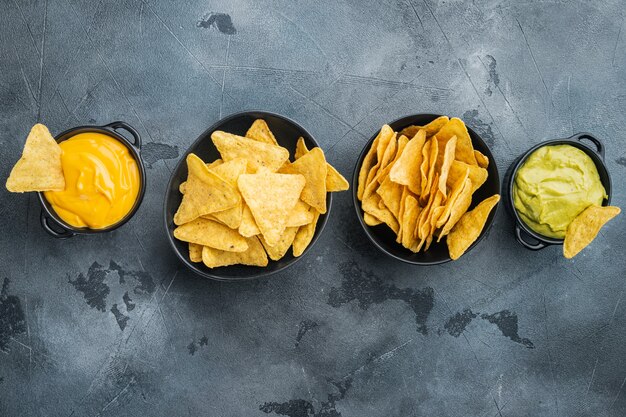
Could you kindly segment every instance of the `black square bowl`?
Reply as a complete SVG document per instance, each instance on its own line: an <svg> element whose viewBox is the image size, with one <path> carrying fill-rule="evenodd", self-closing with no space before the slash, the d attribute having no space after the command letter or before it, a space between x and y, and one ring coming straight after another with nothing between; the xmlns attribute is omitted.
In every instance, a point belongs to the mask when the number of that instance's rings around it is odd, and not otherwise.
<svg viewBox="0 0 626 417"><path fill-rule="evenodd" d="M451 261L445 239L438 243L434 240L427 252L414 253L397 243L395 233L384 223L377 226L369 226L364 222L361 204L357 197L358 179L359 172L363 161L378 133L378 130L372 136L362 151L357 161L353 175L352 184L353 201L356 214L363 229L372 243L385 254L400 261L416 265L436 265ZM494 158L488 146L478 134L469 127L467 127L474 149L478 150L489 158L488 177L484 184L473 194L470 210L483 200L500 192L500 183L498 171ZM403 117L390 123L389 126L395 131L399 131L410 125L424 125L441 116L434 114L416 114ZM498 204L491 212L477 240L471 245L463 256L467 255L486 235L492 224L497 212Z"/></svg>
<svg viewBox="0 0 626 417"><path fill-rule="evenodd" d="M164 223L168 239L176 255L188 268L197 274L210 279L225 281L237 281L262 277L276 273L289 267L305 256L322 233L331 210L332 200L332 193L327 193L327 213L320 215L312 241L300 257L294 257L291 250L279 261L269 260L267 267L261 267L238 265L221 267L210 269L202 263L191 262L187 242L180 241L174 237L173 232L176 227L173 218L182 200L182 195L179 191L180 184L186 180L188 174L186 160L187 154L194 153L206 162L211 162L221 157L210 136L214 131L219 130L243 136L256 119L264 119L275 136L279 144L289 150L290 156L294 154L298 138L303 137L308 148L318 147L318 143L304 128L294 121L274 113L259 111L247 111L228 116L220 120L200 135L181 158L171 175L166 191L164 203Z"/></svg>

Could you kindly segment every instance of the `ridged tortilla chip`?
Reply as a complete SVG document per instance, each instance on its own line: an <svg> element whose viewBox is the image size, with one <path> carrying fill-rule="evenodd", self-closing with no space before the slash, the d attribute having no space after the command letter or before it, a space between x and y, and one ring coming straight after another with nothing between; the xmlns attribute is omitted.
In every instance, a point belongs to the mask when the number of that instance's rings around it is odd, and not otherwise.
<svg viewBox="0 0 626 417"><path fill-rule="evenodd" d="M452 261L458 259L471 245L480 235L483 229L489 215L500 199L500 196L496 194L484 200L480 203L472 210L463 215L451 231L447 238L447 244Z"/></svg>
<svg viewBox="0 0 626 417"><path fill-rule="evenodd" d="M593 241L603 226L621 212L620 207L610 206L600 206L592 205L587 208L578 215L568 226L565 236L563 247L563 253L565 257L569 259L575 256Z"/></svg>
<svg viewBox="0 0 626 417"><path fill-rule="evenodd" d="M257 237L246 238L248 249L242 252L232 252L224 251L205 246L202 252L202 262L209 268L211 268L241 264L241 265L258 266L262 267L267 266L268 262L266 253L262 245Z"/></svg>
<svg viewBox="0 0 626 417"><path fill-rule="evenodd" d="M272 172L277 171L289 158L289 151L282 147L273 145L221 131L216 131L212 133L211 137L223 160L228 161L239 158L247 159L249 172L253 173L257 172L260 168L266 168Z"/></svg>
<svg viewBox="0 0 626 417"><path fill-rule="evenodd" d="M181 225L191 221L201 216L225 210L233 207L240 203L241 198L236 188L209 170L202 160L194 154L187 155L188 177L182 201L174 217L174 224Z"/></svg>
<svg viewBox="0 0 626 417"><path fill-rule="evenodd" d="M245 251L248 247L245 238L239 235L236 230L232 230L226 226L214 221L202 218L199 218L177 227L174 231L174 236L179 240L219 249L224 251L239 252Z"/></svg>
<svg viewBox="0 0 626 417"><path fill-rule="evenodd" d="M6 182L7 191L14 192L45 191L63 191L65 187L65 180L62 167L62 150L50 133L47 127L42 124L34 124L26 140L21 157L14 166Z"/></svg>
<svg viewBox="0 0 626 417"><path fill-rule="evenodd" d="M326 213L326 193L327 195L326 187L327 165L323 151L318 146L302 156L294 162L285 167L281 168L281 173L300 174L305 178L305 184L300 197L302 201L315 208L322 214Z"/></svg>
<svg viewBox="0 0 626 417"><path fill-rule="evenodd" d="M246 133L245 137L253 139L257 141L278 146L278 143L270 129L265 120L261 119L256 119Z"/></svg>
<svg viewBox="0 0 626 417"><path fill-rule="evenodd" d="M277 243L286 227L289 214L296 204L305 185L305 179L303 175L281 174L273 173L263 170L255 174L245 174L240 176L238 181L239 189L254 218L257 225L267 244L271 246Z"/></svg>

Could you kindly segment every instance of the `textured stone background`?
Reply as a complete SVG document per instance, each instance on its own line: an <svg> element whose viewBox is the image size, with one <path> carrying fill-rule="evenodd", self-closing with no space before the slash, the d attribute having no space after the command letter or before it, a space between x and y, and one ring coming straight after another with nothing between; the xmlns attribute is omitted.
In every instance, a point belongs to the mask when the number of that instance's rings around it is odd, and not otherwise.
<svg viewBox="0 0 626 417"><path fill-rule="evenodd" d="M325 416L622 416L626 414L625 216L617 219L576 260L564 260L557 246L535 253L522 249L513 238L511 221L501 209L487 239L461 261L431 268L410 267L384 257L367 242L355 219L348 192L338 195L325 233L307 257L283 274L254 282L229 284L206 281L187 272L168 247L161 220L165 185L178 158L202 131L224 115L247 109L273 110L298 120L322 143L329 160L348 176L365 141L381 124L409 113L430 112L462 117L490 143L502 175L515 157L539 141L588 130L602 139L608 148L607 163L614 180L614 204L625 205L626 54L625 3L613 0L592 2L440 1L436 0L307 2L119 0L1 0L0 5L0 177L6 178L31 125L41 120L55 133L80 124L104 124L120 118L135 126L143 134L149 183L143 206L131 222L111 234L58 241L47 236L39 226L37 196L0 193L0 279L4 284L0 298L0 416Z"/></svg>

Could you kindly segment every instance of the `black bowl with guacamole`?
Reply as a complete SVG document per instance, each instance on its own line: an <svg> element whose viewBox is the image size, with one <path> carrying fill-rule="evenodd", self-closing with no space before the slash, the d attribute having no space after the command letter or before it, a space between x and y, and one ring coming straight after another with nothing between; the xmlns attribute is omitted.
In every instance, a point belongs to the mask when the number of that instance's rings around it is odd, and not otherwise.
<svg viewBox="0 0 626 417"><path fill-rule="evenodd" d="M538 250L550 245L562 245L568 224L579 214L590 205L609 205L611 192L611 180L604 161L604 147L601 141L589 133L579 133L568 138L545 141L531 148L513 163L507 174L504 193L507 208L515 220L515 233L517 241L528 249Z"/></svg>

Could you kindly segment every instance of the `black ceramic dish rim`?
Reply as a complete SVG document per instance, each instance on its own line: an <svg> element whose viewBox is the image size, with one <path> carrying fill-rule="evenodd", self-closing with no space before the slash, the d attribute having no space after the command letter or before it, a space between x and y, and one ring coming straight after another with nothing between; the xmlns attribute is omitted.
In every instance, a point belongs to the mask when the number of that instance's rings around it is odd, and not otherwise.
<svg viewBox="0 0 626 417"><path fill-rule="evenodd" d="M70 139L78 134L92 132L101 133L111 137L122 143L130 152L137 163L140 177L140 187L134 204L130 211L119 221L114 224L102 229L79 228L68 224L59 217L46 199L43 192L38 192L37 194L42 209L40 218L41 224L45 231L52 236L59 239L64 239L72 237L76 235L90 235L110 232L119 228L129 221L139 209L145 195L147 178L145 167L141 154L141 138L138 132L131 126L125 122L121 121L116 121L105 125L84 125L71 128L57 134L54 138L57 143ZM129 132L133 137L136 143L133 143L123 135L117 132L116 129L123 129ZM56 227L64 230L61 232L52 229L47 221L53 221Z"/></svg>
<svg viewBox="0 0 626 417"><path fill-rule="evenodd" d="M352 181L352 196L353 204L359 223L370 241L383 253L395 259L408 264L420 266L432 266L444 264L453 260L449 257L438 261L420 261L407 259L396 255L390 252L384 247L373 237L373 233L369 226L364 221L361 207L361 203L358 199L357 193L358 189L358 178L360 169L364 158L381 129L375 132L364 146L357 160L353 174ZM500 203L498 202L490 215L490 220L483 228L480 235L470 246L463 255L464 257L487 236L496 218ZM493 154L489 147L479 134L466 125L471 139L478 138L489 151L491 155L489 163L494 164L496 175L497 188L500 189L500 182L499 175ZM387 124L392 125L406 119L421 117L426 117L431 118L431 121L444 115L425 113L418 113L403 116L398 118ZM414 254L398 244L398 247L406 250L408 256ZM410 124L403 126L403 128L409 126Z"/></svg>
<svg viewBox="0 0 626 417"><path fill-rule="evenodd" d="M332 204L332 193L327 192L327 210L325 214L320 215L313 238L307 247L299 257L294 257L290 262L279 268L274 270L267 270L266 267L258 267L257 273L240 277L225 277L201 270L183 254L178 249L176 245L175 238L169 230L169 222L167 209L170 193L172 189L172 183L183 164L186 164L186 158L191 153L191 149L196 148L199 143L204 140L211 140L210 135L221 126L239 117L258 116L262 117L267 116L278 118L294 126L298 129L305 133L308 138L314 143L316 147L320 147L318 142L309 131L290 118L280 114L272 112L260 110L247 110L231 114L217 121L207 129L201 133L198 137L186 150L173 170L169 180L167 184L163 206L164 220L164 228L170 245L179 260L192 272L205 278L217 281L230 282L246 281L270 276L283 271L294 265L303 258L307 253L316 243L323 233L331 212ZM203 267L209 270L201 261L200 263ZM275 261L268 259L270 263Z"/></svg>
<svg viewBox="0 0 626 417"><path fill-rule="evenodd" d="M607 197L603 202L603 206L609 205L611 200L612 184L609 171L604 160L604 151L603 146L599 140L589 132L582 132L573 135L567 138L553 139L541 142L535 145L521 155L516 160L511 166L510 171L507 175L506 194L506 205L515 222L515 227L520 229L534 239L542 244L540 247L533 248L522 242L518 242L530 250L538 250L548 246L557 245L562 245L565 240L545 236L534 231L521 219L514 205L513 191L514 189L515 178L519 169L532 153L541 148L547 146L564 145L571 145L581 150L591 157L598 172L603 171L606 175L606 184L602 183L607 193ZM595 143L597 150L582 142L583 139L588 139ZM523 240L520 235L515 237L519 240ZM516 234L519 233L516 229Z"/></svg>

